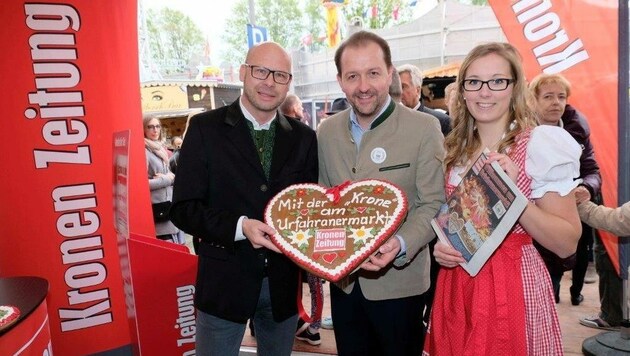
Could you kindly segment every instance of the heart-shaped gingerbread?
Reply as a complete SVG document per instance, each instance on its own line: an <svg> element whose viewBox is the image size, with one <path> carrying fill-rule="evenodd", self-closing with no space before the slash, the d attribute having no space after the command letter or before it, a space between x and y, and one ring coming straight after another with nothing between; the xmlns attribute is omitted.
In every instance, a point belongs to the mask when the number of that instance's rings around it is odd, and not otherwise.
<svg viewBox="0 0 630 356"><path fill-rule="evenodd" d="M289 186L274 197L268 204L265 210L264 221L278 232L271 239L286 255L303 268L316 275L334 282L338 281L353 271L397 230L407 214L407 200L403 190L386 181L372 179L345 183L339 186L328 189L316 184L301 184Z"/></svg>

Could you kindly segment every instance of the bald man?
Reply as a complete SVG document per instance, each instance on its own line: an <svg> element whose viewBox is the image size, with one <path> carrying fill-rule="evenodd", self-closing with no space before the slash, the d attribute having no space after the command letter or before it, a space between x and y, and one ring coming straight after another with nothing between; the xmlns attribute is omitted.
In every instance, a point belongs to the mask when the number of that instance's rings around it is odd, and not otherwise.
<svg viewBox="0 0 630 356"><path fill-rule="evenodd" d="M243 84L243 95L231 105L194 116L191 120L181 149L170 217L175 224L187 233L201 239L198 252L199 258L195 298L197 313L196 355L238 355L247 320L254 319L258 355L290 355L297 321L297 295L298 267L282 254L268 238L275 231L263 222L264 207L272 197L289 185L317 181L318 174L317 145L315 132L295 120L288 119L277 110L285 98L292 79L290 56L276 43L266 42L249 49L245 63L240 66L239 76Z"/></svg>
<svg viewBox="0 0 630 356"><path fill-rule="evenodd" d="M304 111L302 102L296 94L288 93L284 101L281 105L279 109L282 114L289 118L292 118L302 122L303 123L308 124L308 122L304 116Z"/></svg>

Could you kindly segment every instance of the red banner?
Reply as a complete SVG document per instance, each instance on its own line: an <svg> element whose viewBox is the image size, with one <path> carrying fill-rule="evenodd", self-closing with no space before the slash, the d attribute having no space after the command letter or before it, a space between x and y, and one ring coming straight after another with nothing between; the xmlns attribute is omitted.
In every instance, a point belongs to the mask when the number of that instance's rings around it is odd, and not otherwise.
<svg viewBox="0 0 630 356"><path fill-rule="evenodd" d="M618 99L617 95L618 71L618 1L556 0L545 1L531 0L511 1L497 0L488 0L492 7L510 43L516 46L523 57L524 66L529 80L541 72L562 74L573 84L569 102L586 115L591 129L591 140L594 146L597 161L600 167L603 181L602 188L605 204L609 206L617 206L618 135ZM602 238L613 263L619 272L617 237L602 232Z"/></svg>
<svg viewBox="0 0 630 356"><path fill-rule="evenodd" d="M36 275L47 279L50 285L48 308L53 349L55 354L70 355L88 354L131 347L113 217L112 190L112 157L111 140L113 132L130 129L130 161L144 163L137 53L137 1L55 1L31 3L17 0L4 0L0 5L0 20L3 25L0 40L4 53L1 67L5 153L0 189L3 202L0 212L0 237L3 246L0 250L0 276ZM145 163L129 167L129 223L134 232L154 236Z"/></svg>

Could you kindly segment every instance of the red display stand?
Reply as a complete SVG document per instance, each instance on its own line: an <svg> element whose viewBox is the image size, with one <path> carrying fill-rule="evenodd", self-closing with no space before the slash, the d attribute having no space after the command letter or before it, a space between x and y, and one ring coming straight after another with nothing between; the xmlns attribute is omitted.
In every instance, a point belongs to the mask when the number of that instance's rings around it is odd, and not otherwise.
<svg viewBox="0 0 630 356"><path fill-rule="evenodd" d="M194 304L194 298L197 256L190 254L187 247L132 233L121 248L121 254L129 268L123 268L129 320L132 333L132 342L135 354L144 355L195 355L196 318Z"/></svg>
<svg viewBox="0 0 630 356"><path fill-rule="evenodd" d="M0 305L9 305L19 308L20 314L17 320L0 331L0 355L52 355L51 338L46 300L46 296L48 292L48 283L45 279L37 277L11 277L9 278L0 278Z"/></svg>

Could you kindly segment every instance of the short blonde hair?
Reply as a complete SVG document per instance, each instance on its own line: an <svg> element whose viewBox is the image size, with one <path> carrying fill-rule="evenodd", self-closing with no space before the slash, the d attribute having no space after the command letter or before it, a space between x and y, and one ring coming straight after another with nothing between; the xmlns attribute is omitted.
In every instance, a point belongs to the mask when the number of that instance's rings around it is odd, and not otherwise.
<svg viewBox="0 0 630 356"><path fill-rule="evenodd" d="M540 93L541 86L548 84L557 84L563 87L568 97L570 96L571 88L571 84L563 75L559 74L552 74L542 73L533 78L529 85L529 88L533 95L537 98Z"/></svg>

